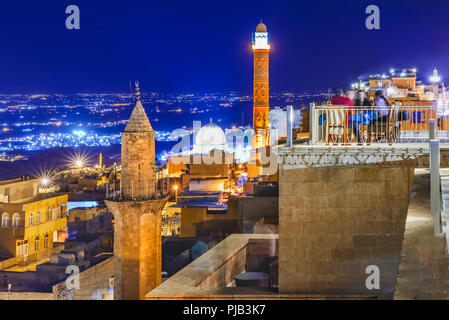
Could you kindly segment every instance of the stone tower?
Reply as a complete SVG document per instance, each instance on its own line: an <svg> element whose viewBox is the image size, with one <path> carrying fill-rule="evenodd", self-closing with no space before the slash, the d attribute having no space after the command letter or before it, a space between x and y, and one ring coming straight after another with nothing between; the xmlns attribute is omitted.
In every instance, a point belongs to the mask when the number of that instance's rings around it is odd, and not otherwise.
<svg viewBox="0 0 449 320"><path fill-rule="evenodd" d="M252 47L254 54L254 79L253 88L254 92L253 103L253 126L255 133L255 142L252 144L255 149L264 147L270 145L269 130L269 57L270 47L267 28L261 21L256 27L256 31L253 35Z"/></svg>
<svg viewBox="0 0 449 320"><path fill-rule="evenodd" d="M146 293L158 286L161 282L161 212L167 200L164 196L159 194L157 189L155 171L155 149L154 132L142 105L138 84L136 81L137 100L126 128L122 133L121 168L121 189L119 198L105 201L114 216L114 299L121 300L130 300L143 299Z"/></svg>

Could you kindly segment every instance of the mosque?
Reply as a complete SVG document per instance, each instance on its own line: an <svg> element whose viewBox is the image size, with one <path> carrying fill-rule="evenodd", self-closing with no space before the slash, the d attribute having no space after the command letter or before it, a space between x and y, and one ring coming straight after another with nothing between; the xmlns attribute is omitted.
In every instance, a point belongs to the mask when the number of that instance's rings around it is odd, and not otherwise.
<svg viewBox="0 0 449 320"><path fill-rule="evenodd" d="M260 180L262 173L262 166L257 162L259 150L270 147L269 120L269 73L268 67L270 46L266 27L261 21L253 34L254 70L253 129L235 128L225 131L211 121L194 133L194 143L192 148L186 152L175 154L170 157L167 170L156 172L154 131L141 103L138 83L136 83L137 100L129 121L122 135L120 196L111 200L107 200L106 204L114 215L115 221L114 227L115 287L114 291L115 299L141 299L150 291L161 284L161 251L161 225L172 191L167 188L166 178L179 177L182 185L175 184L175 203L170 206L175 211L180 207L177 192L192 186L193 193L184 195L181 218L181 225L188 236L198 236L199 228L205 226L207 234L212 230L227 230L232 233L241 228L241 214L251 214L244 228L251 228L262 221L273 220L277 212L277 203L274 192L278 188L271 184L265 186L261 192L269 196L254 198L255 202L249 209L237 209L243 205L242 190L243 186L233 185L241 175ZM231 154L231 162L208 163L203 159L198 163L189 159L196 155L208 155L221 150L224 158ZM224 190L226 195L236 197L229 211L224 199ZM171 161L176 157L190 160L177 165ZM255 194L260 191L250 191L258 182L249 183L247 192ZM264 204L266 210L260 210L259 204ZM267 218L264 214L274 215Z"/></svg>

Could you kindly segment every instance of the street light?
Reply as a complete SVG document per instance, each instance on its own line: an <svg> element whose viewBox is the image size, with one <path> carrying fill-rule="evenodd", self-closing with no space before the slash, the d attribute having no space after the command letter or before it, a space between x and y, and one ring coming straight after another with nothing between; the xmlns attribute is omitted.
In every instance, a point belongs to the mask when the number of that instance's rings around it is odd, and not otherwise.
<svg viewBox="0 0 449 320"><path fill-rule="evenodd" d="M175 191L175 201L177 204L177 195L179 187L179 184L178 186L177 184L173 186L173 190Z"/></svg>

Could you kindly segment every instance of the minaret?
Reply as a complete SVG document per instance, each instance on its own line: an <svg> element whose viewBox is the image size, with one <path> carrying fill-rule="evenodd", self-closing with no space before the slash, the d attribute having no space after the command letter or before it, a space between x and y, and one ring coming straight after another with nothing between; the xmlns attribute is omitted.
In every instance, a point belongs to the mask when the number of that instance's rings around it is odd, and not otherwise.
<svg viewBox="0 0 449 320"><path fill-rule="evenodd" d="M255 133L255 142L253 146L256 149L269 146L270 142L268 127L269 121L269 57L270 47L267 27L261 22L256 26L256 31L253 35L252 44L252 49L254 53L254 79L253 88L254 92L253 105L253 126Z"/></svg>
<svg viewBox="0 0 449 320"><path fill-rule="evenodd" d="M155 149L154 132L142 105L138 83L136 81L136 92L137 100L125 130L121 133L122 137L121 164L121 187L119 199L105 201L114 216L114 299L121 300L129 300L144 299L145 295L161 283L161 212L167 200L164 196L157 194L155 170Z"/></svg>
<svg viewBox="0 0 449 320"><path fill-rule="evenodd" d="M99 155L99 161L98 165L100 169L103 168L103 157L101 152Z"/></svg>
<svg viewBox="0 0 449 320"><path fill-rule="evenodd" d="M439 89L439 84L441 80L441 79L436 68L434 68L433 73L430 79L433 85L433 90L434 98L437 102L439 99L438 95Z"/></svg>
<svg viewBox="0 0 449 320"><path fill-rule="evenodd" d="M152 198L155 194L155 145L154 132L143 107L141 102L139 85L136 81L136 92L137 100L127 125L122 133L122 156L121 160L122 164L121 178L122 186L121 194L123 198L136 200Z"/></svg>

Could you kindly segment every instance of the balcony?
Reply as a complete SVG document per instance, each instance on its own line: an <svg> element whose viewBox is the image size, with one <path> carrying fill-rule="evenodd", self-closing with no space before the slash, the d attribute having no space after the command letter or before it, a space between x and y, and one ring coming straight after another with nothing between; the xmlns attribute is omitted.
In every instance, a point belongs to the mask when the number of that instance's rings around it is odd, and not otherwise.
<svg viewBox="0 0 449 320"><path fill-rule="evenodd" d="M392 106L358 106L354 107L330 105L312 106L311 111L311 145L348 146L393 145L408 144L428 146L429 136L429 120L435 120L435 138L449 142L449 116L440 112L436 106L431 105L405 104L398 103Z"/></svg>

